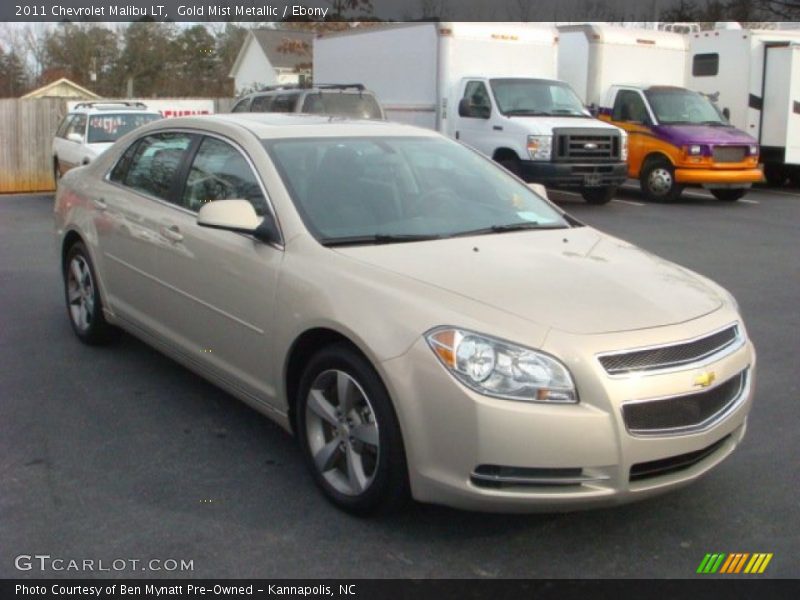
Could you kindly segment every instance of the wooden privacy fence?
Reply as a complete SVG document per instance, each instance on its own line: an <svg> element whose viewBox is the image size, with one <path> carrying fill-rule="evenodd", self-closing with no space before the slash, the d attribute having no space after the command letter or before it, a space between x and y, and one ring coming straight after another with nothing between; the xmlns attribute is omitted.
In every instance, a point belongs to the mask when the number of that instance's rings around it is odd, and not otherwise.
<svg viewBox="0 0 800 600"><path fill-rule="evenodd" d="M58 126L66 112L66 102L61 99L46 98L33 100L7 99L0 100L0 193L49 191L54 189L53 166L51 149L53 137Z"/></svg>
<svg viewBox="0 0 800 600"><path fill-rule="evenodd" d="M55 187L53 168L52 143L54 135L67 110L67 99L55 98L38 99L0 99L0 193L20 193L53 191ZM213 98L214 112L229 112L234 100L230 98ZM190 103L191 99L174 99L171 103L179 107L184 103Z"/></svg>

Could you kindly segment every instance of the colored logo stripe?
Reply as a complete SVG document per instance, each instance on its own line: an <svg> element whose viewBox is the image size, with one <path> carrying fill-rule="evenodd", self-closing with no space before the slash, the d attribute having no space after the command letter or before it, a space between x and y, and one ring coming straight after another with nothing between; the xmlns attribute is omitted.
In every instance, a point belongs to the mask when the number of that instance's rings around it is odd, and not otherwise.
<svg viewBox="0 0 800 600"><path fill-rule="evenodd" d="M698 567L696 572L700 574L712 574L716 573L725 574L737 574L743 572L746 574L760 574L765 572L767 566L773 557L773 553L733 553L729 554L723 553L707 553Z"/></svg>

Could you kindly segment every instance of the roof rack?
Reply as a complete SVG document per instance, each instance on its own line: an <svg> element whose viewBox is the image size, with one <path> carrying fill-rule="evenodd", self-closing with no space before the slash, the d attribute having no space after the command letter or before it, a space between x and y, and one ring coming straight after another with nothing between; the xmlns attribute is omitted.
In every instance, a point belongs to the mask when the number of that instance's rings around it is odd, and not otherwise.
<svg viewBox="0 0 800 600"><path fill-rule="evenodd" d="M356 89L362 91L366 89L364 85L360 83L341 84L332 83L328 84L316 84L312 87L323 89Z"/></svg>
<svg viewBox="0 0 800 600"><path fill-rule="evenodd" d="M143 102L135 101L92 101L88 102L80 102L74 106L73 110L81 108L95 108L102 109L107 106L109 110L113 109L120 106L124 106L130 108L143 109L147 109L147 107Z"/></svg>

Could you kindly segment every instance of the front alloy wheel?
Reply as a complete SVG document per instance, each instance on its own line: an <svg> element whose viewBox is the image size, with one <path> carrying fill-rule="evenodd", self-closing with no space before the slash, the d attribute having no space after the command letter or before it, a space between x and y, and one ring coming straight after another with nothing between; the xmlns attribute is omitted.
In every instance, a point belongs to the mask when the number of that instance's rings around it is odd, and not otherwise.
<svg viewBox="0 0 800 600"><path fill-rule="evenodd" d="M316 482L328 498L341 508L359 515L390 511L402 507L409 495L408 473L400 428L388 392L372 366L362 355L346 344L335 344L319 351L308 363L301 378L297 397L296 430L309 467Z"/></svg>
<svg viewBox="0 0 800 600"><path fill-rule="evenodd" d="M89 256L83 244L78 242L71 247L65 260L64 273L65 294L68 312L73 329L81 341L91 345L101 344L110 341L116 336L117 330L107 322L103 313L102 302L96 283L95 273Z"/></svg>

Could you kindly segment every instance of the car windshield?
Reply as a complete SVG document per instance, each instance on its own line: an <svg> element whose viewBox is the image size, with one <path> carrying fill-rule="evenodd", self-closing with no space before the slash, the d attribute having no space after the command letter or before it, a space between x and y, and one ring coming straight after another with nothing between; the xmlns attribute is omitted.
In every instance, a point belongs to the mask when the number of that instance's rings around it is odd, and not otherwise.
<svg viewBox="0 0 800 600"><path fill-rule="evenodd" d="M551 80L529 79L492 79L490 82L497 106L501 113L508 116L541 115L574 116L587 116L584 106L573 90L565 83Z"/></svg>
<svg viewBox="0 0 800 600"><path fill-rule="evenodd" d="M446 139L423 137L265 139L265 145L308 228L323 244L384 243L495 233L524 229L564 228L570 226L561 213L527 186L487 159L457 143Z"/></svg>
<svg viewBox="0 0 800 600"><path fill-rule="evenodd" d="M308 113L367 119L383 119L380 107L372 94L331 92L312 92L307 95L303 103L302 112Z"/></svg>
<svg viewBox="0 0 800 600"><path fill-rule="evenodd" d="M674 89L650 89L645 91L645 95L656 117L661 124L693 124L728 125L711 100L700 94L686 89L676 88Z"/></svg>
<svg viewBox="0 0 800 600"><path fill-rule="evenodd" d="M154 113L113 113L107 114L102 114L89 116L87 143L110 143L115 141L122 136L145 124L162 118L160 114Z"/></svg>

